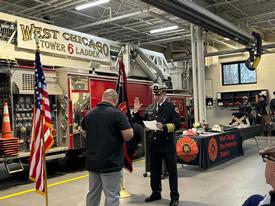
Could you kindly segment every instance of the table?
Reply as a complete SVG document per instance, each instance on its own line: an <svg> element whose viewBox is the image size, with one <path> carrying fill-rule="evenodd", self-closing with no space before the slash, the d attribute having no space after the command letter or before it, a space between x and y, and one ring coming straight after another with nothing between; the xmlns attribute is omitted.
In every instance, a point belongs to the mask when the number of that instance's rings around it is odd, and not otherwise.
<svg viewBox="0 0 275 206"><path fill-rule="evenodd" d="M256 124L258 125L252 125L248 127L244 128L239 128L240 134L242 137L242 139L243 141L248 139L253 138L256 142L257 146L259 146L257 139L254 137L262 135L264 132L264 125L260 124Z"/></svg>
<svg viewBox="0 0 275 206"><path fill-rule="evenodd" d="M237 129L239 130L243 140L246 140L250 138L255 138L255 136L259 136L263 134L264 130L264 125L258 124L256 125L252 125L248 127L242 128Z"/></svg>
<svg viewBox="0 0 275 206"><path fill-rule="evenodd" d="M209 133L191 138L192 137L178 137L177 143L178 163L186 164L197 165L201 168L206 169L213 166L217 165L241 155L243 155L243 151L242 142L243 139L238 129L234 130L221 133Z"/></svg>

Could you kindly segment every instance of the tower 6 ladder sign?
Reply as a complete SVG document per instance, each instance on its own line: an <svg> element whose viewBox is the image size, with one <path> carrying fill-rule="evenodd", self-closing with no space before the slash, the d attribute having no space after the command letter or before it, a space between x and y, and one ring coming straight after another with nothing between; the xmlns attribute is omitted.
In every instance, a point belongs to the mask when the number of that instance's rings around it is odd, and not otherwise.
<svg viewBox="0 0 275 206"><path fill-rule="evenodd" d="M46 52L64 55L75 57L83 58L91 60L110 62L110 47L106 40L102 38L74 31L63 28L38 22L34 22L30 20L24 19L18 19L17 23L18 43L18 47L22 48L35 50L36 44L35 46L34 36L37 32L39 38L40 50Z"/></svg>

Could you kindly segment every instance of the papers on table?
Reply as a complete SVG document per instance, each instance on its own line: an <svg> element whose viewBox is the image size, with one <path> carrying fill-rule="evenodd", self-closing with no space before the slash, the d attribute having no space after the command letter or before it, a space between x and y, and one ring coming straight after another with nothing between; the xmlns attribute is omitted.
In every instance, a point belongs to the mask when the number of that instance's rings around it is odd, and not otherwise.
<svg viewBox="0 0 275 206"><path fill-rule="evenodd" d="M152 121L143 121L144 124L146 128L148 128L150 130L161 130L157 128L157 121L155 120Z"/></svg>

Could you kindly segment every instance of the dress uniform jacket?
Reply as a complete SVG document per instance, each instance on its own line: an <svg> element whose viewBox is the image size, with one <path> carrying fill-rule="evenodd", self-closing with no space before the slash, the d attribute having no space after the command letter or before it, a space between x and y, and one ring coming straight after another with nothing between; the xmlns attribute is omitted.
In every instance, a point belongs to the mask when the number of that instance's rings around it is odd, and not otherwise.
<svg viewBox="0 0 275 206"><path fill-rule="evenodd" d="M158 130L156 131L152 131L151 136L150 134L151 142L150 146L151 151L164 153L171 152L176 152L176 143L175 134L174 130L179 129L180 122L179 124L179 116L175 109L174 105L166 100L162 103L162 104L158 106L157 103L151 104L146 110L143 119L139 114L135 114L135 117L138 122L142 122L142 120L150 120L148 121L155 120L163 124L163 131Z"/></svg>
<svg viewBox="0 0 275 206"><path fill-rule="evenodd" d="M239 111L241 114L247 116L245 117L249 117L251 113L252 109L250 103L245 103L247 104L242 103L239 107Z"/></svg>
<svg viewBox="0 0 275 206"><path fill-rule="evenodd" d="M155 120L162 123L163 127L163 130L151 131L150 152L150 162L151 174L150 179L151 183L152 195L148 198L146 198L145 202L150 202L154 195L155 196L161 197L160 195L162 190L161 183L161 176L162 162L164 159L169 175L170 196L171 201L178 201L179 199L177 173L177 166L176 147L175 130L179 128L179 116L175 109L174 105L166 100L158 106L157 103L150 105L146 110L142 118L138 113L134 114L137 121L148 120L150 121Z"/></svg>

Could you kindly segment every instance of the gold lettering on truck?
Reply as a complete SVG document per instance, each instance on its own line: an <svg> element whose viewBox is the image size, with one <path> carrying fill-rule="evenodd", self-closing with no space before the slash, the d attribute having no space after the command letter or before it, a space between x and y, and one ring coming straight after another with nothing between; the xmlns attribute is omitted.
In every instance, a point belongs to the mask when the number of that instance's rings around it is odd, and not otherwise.
<svg viewBox="0 0 275 206"><path fill-rule="evenodd" d="M25 41L32 40L33 36L34 35L31 35L36 33L40 39L49 39L54 38L52 39L57 39L57 35L59 34L59 31L45 28L40 27L36 27L35 24L28 25L20 24L21 29L22 33L22 40Z"/></svg>
<svg viewBox="0 0 275 206"><path fill-rule="evenodd" d="M22 38L23 41L32 40L32 33L34 32L32 32L34 24L31 24L29 28L29 26L24 27L26 26L22 24L20 24L21 29L22 33L23 39Z"/></svg>
<svg viewBox="0 0 275 206"><path fill-rule="evenodd" d="M62 36L66 41L70 41L76 43L90 47L92 49L96 50L98 54L99 53L106 55L104 56L109 56L109 49L107 44L104 44L98 41L95 42L94 40L83 37L79 35L72 34L65 32L62 35ZM94 56L81 51L80 49L79 52L80 53L76 52L79 54L87 56ZM98 56L99 54L95 55Z"/></svg>

